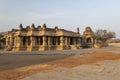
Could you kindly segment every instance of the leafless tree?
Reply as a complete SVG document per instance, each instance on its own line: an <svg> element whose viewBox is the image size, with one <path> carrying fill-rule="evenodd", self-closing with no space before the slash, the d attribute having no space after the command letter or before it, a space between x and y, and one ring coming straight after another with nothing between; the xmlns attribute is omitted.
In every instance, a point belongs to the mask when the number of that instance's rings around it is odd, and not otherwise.
<svg viewBox="0 0 120 80"><path fill-rule="evenodd" d="M94 34L95 39L101 41L102 45L104 46L106 43L106 41L112 38L115 38L115 32L105 30L101 29L100 29L96 30L96 32Z"/></svg>

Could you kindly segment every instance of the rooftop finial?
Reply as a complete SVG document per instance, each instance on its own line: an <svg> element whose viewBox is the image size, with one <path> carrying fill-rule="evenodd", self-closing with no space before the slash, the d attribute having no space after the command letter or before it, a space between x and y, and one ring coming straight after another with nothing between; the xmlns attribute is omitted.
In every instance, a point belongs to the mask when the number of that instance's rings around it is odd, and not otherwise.
<svg viewBox="0 0 120 80"><path fill-rule="evenodd" d="M39 26L38 24L37 28L41 28L40 24Z"/></svg>
<svg viewBox="0 0 120 80"><path fill-rule="evenodd" d="M46 24L43 24L43 28L46 28Z"/></svg>
<svg viewBox="0 0 120 80"><path fill-rule="evenodd" d="M33 23L31 26L32 29L35 29L35 25Z"/></svg>
<svg viewBox="0 0 120 80"><path fill-rule="evenodd" d="M22 24L20 24L19 27L20 30L24 29L23 28Z"/></svg>
<svg viewBox="0 0 120 80"><path fill-rule="evenodd" d="M77 28L77 33L79 33L79 28Z"/></svg>

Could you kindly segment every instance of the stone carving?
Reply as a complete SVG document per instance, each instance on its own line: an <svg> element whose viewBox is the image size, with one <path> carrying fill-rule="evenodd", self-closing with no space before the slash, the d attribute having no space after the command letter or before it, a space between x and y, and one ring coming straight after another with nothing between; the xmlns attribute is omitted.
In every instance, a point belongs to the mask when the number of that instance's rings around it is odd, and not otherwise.
<svg viewBox="0 0 120 80"><path fill-rule="evenodd" d="M94 47L94 41L95 43L94 38L94 33L90 27L89 25L88 27L86 27L84 32L83 33L83 38L82 45L87 48L88 47Z"/></svg>
<svg viewBox="0 0 120 80"><path fill-rule="evenodd" d="M86 37L91 37L95 34L94 33L90 27L89 25L87 28L86 26L84 33L83 31L83 36Z"/></svg>

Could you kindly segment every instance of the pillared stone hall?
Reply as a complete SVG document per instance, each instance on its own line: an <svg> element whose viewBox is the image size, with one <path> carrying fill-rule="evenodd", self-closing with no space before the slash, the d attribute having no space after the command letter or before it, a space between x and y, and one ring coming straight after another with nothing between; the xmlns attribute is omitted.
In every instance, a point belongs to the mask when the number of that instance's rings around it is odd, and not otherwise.
<svg viewBox="0 0 120 80"><path fill-rule="evenodd" d="M94 40L93 36L94 34L90 27L89 26L85 28L85 30L82 35L80 34L79 29L78 27L76 30L76 32L71 31L63 29L60 29L60 28L56 26L57 27L51 28L47 27L46 24L43 24L43 26L37 26L36 28L34 24L33 24L30 26L23 27L23 26L24 25L20 24L18 29L13 29L6 34L6 50L11 51L36 51L53 50L75 50L83 47L87 47L92 48L94 44Z"/></svg>

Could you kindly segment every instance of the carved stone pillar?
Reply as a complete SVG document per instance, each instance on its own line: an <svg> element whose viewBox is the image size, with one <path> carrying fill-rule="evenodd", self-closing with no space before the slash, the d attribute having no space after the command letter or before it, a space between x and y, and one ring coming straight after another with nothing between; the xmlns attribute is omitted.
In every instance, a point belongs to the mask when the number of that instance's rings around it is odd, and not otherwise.
<svg viewBox="0 0 120 80"><path fill-rule="evenodd" d="M17 37L14 37L14 46L16 46L17 42L17 40L16 42Z"/></svg>
<svg viewBox="0 0 120 80"><path fill-rule="evenodd" d="M92 46L90 47L94 48L94 46L95 42L93 38L91 38L91 44Z"/></svg>
<svg viewBox="0 0 120 80"><path fill-rule="evenodd" d="M17 36L16 39L16 41L15 41L18 47L22 46L21 45L21 41L22 43L21 39L22 38Z"/></svg>
<svg viewBox="0 0 120 80"><path fill-rule="evenodd" d="M73 38L73 42L75 46L76 44L76 38Z"/></svg>
<svg viewBox="0 0 120 80"><path fill-rule="evenodd" d="M62 35L60 38L60 45L63 46L64 46L64 37Z"/></svg>
<svg viewBox="0 0 120 80"><path fill-rule="evenodd" d="M51 44L51 39L52 38L48 37L48 46L52 45Z"/></svg>
<svg viewBox="0 0 120 80"><path fill-rule="evenodd" d="M21 48L23 45L23 37L19 37L21 38Z"/></svg>
<svg viewBox="0 0 120 80"><path fill-rule="evenodd" d="M22 37L18 36L17 35L14 39L14 46L15 46L13 50L16 51L20 51L21 48L23 44L22 41L23 43Z"/></svg>
<svg viewBox="0 0 120 80"><path fill-rule="evenodd" d="M17 36L15 40L16 43L15 43L17 46L18 40L17 42L18 38ZM22 40L20 41L22 42ZM22 45L22 43L20 44Z"/></svg>
<svg viewBox="0 0 120 80"><path fill-rule="evenodd" d="M17 45L18 41L18 37L15 37L15 45ZM22 40L20 41L22 42ZM22 43L20 44L22 45Z"/></svg>
<svg viewBox="0 0 120 80"><path fill-rule="evenodd" d="M8 45L8 38L6 38L5 42L6 40L6 48Z"/></svg>
<svg viewBox="0 0 120 80"><path fill-rule="evenodd" d="M46 36L43 36L43 46L46 46Z"/></svg>
<svg viewBox="0 0 120 80"><path fill-rule="evenodd" d="M14 37L14 45L15 47L17 43L16 39L17 41L17 37Z"/></svg>
<svg viewBox="0 0 120 80"><path fill-rule="evenodd" d="M27 40L25 40L26 42L25 43L27 47L28 45L28 37L24 38Z"/></svg>
<svg viewBox="0 0 120 80"><path fill-rule="evenodd" d="M65 37L65 45L68 45L68 37Z"/></svg>
<svg viewBox="0 0 120 80"><path fill-rule="evenodd" d="M53 37L51 37L50 40L51 45L53 45Z"/></svg>
<svg viewBox="0 0 120 80"><path fill-rule="evenodd" d="M68 45L70 45L70 37L67 38L68 42Z"/></svg>
<svg viewBox="0 0 120 80"><path fill-rule="evenodd" d="M31 47L35 46L35 43L38 41L35 41L35 37L32 36L30 37Z"/></svg>
<svg viewBox="0 0 120 80"><path fill-rule="evenodd" d="M56 42L55 40L57 46L58 44L58 38L56 36Z"/></svg>
<svg viewBox="0 0 120 80"><path fill-rule="evenodd" d="M12 44L12 38L10 36L9 43L10 47Z"/></svg>

